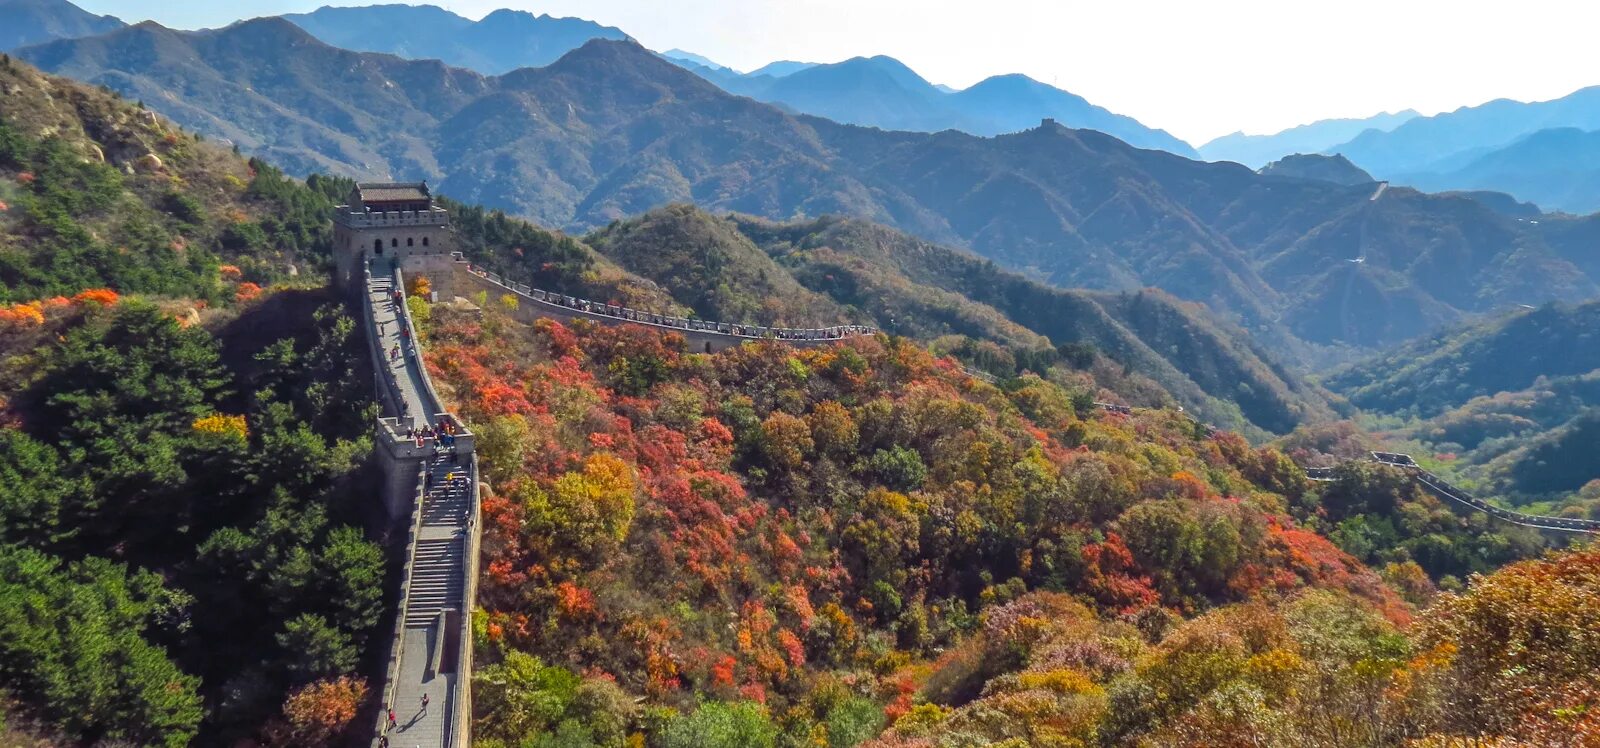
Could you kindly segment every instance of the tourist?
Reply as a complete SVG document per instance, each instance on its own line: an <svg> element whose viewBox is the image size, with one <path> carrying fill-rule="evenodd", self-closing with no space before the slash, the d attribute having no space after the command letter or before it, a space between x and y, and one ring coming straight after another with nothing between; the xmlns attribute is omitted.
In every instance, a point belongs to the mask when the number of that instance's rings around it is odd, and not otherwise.
<svg viewBox="0 0 1600 748"><path fill-rule="evenodd" d="M391 729L397 726L397 722L396 714L392 708L387 709L388 724Z"/></svg>

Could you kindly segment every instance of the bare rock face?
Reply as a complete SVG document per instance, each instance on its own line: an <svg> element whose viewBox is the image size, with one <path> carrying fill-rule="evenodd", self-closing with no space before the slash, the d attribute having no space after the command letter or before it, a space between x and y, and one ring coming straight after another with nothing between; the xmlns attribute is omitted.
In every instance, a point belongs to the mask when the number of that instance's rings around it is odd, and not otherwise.
<svg viewBox="0 0 1600 748"><path fill-rule="evenodd" d="M160 157L153 153L147 153L135 160L135 166L139 171L150 172L158 172L162 170L164 165Z"/></svg>

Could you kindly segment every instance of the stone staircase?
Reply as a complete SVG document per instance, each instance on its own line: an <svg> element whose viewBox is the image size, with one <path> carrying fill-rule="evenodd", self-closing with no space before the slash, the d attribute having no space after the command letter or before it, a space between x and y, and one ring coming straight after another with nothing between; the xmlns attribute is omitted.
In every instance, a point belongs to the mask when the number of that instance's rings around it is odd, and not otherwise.
<svg viewBox="0 0 1600 748"><path fill-rule="evenodd" d="M406 628L423 628L434 624L440 612L447 610L465 610L464 600L465 532L470 509L470 497L465 480L446 481L451 472L464 473L465 469L442 456L434 459L428 467L433 479L423 508L422 528L415 552L405 620Z"/></svg>

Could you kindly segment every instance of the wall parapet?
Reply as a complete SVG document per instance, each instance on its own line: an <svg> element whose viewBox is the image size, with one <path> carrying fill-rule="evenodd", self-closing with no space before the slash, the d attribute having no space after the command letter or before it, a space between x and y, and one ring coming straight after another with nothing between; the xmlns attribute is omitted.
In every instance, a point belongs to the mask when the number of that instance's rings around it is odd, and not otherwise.
<svg viewBox="0 0 1600 748"><path fill-rule="evenodd" d="M406 211L372 212L354 209L349 206L339 206L334 212L334 221L344 226L354 229L423 226L449 226L448 212L438 208L420 211Z"/></svg>
<svg viewBox="0 0 1600 748"><path fill-rule="evenodd" d="M864 325L840 325L810 328L775 327L703 320L647 312L605 302L600 302L538 289L508 280L497 274L466 262L459 253L454 253L457 269L526 300L560 310L563 314L587 316L599 321L624 322L706 336L718 336L742 341L773 340L796 344L821 343L878 334L878 328Z"/></svg>

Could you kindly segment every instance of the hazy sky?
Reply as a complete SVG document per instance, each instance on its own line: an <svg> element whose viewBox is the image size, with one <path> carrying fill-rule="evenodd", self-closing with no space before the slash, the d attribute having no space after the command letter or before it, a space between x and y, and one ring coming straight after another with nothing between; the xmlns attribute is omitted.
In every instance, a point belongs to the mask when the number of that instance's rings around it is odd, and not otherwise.
<svg viewBox="0 0 1600 748"><path fill-rule="evenodd" d="M1429 114L1502 97L1531 100L1555 98L1600 81L1600 59L1594 55L1594 29L1600 28L1600 3L1585 0L1447 0L829 0L437 0L433 3L475 19L500 6L584 18L619 27L652 49L683 48L746 71L777 58L830 62L858 55L886 54L898 58L934 82L963 87L995 73L1021 72L1196 143L1233 131L1270 132L1321 118L1364 115L1410 107ZM134 21L150 18L179 29L223 25L239 18L309 10L324 4L359 5L359 0L75 0L84 8Z"/></svg>

